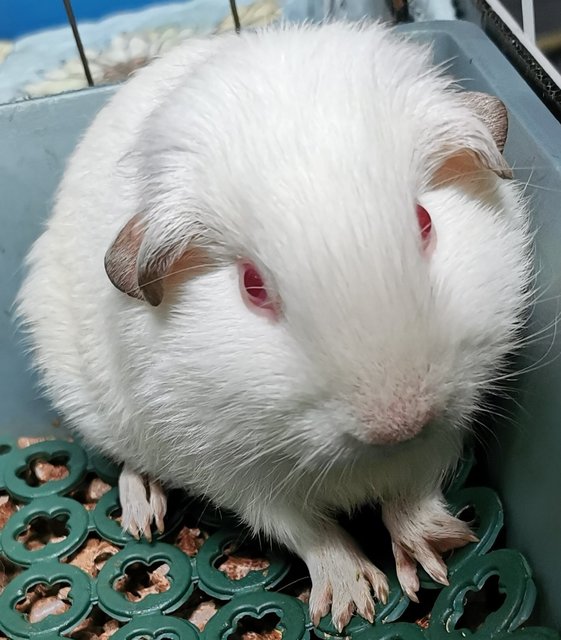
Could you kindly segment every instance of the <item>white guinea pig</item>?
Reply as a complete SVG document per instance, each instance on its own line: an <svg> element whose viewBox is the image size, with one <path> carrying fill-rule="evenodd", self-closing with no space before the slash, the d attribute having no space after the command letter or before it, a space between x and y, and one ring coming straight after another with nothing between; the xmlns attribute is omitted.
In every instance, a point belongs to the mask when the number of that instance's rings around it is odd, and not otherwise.
<svg viewBox="0 0 561 640"><path fill-rule="evenodd" d="M18 304L47 395L89 445L125 464L120 483L125 528L149 535L152 519L161 529L166 487L185 488L239 514L252 529L288 547L306 562L312 578L311 613L314 623L330 611L339 630L355 611L372 621L375 601L387 598L387 580L337 524L335 514L377 501L392 539L400 584L412 600L418 588L417 562L438 582L447 583L443 553L475 539L468 526L448 513L440 490L444 477L457 461L474 412L518 341L533 277L527 208L501 154L507 131L506 109L497 98L462 92L432 64L430 52L379 25L333 23L321 26L290 26L187 42L138 73L103 108L70 158L47 228L32 248Z"/></svg>

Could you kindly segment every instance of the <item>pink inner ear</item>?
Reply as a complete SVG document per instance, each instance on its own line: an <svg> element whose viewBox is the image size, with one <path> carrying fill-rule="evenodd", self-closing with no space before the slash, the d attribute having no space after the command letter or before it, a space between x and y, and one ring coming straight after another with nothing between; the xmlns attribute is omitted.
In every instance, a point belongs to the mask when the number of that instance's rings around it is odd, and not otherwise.
<svg viewBox="0 0 561 640"><path fill-rule="evenodd" d="M419 226L421 237L422 248L424 252L430 252L434 247L435 239L433 229L432 220L430 215L426 208L419 204L417 204L416 209L417 218Z"/></svg>
<svg viewBox="0 0 561 640"><path fill-rule="evenodd" d="M239 264L239 270L240 286L242 298L250 310L254 312L276 320L278 316L278 305L273 296L271 296L268 290L263 277L255 265L248 261L241 261Z"/></svg>

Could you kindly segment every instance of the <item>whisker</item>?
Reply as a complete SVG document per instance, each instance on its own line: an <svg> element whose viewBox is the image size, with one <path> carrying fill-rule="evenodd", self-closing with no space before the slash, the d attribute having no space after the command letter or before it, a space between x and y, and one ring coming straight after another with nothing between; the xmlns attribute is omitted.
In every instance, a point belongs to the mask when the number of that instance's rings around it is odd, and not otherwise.
<svg viewBox="0 0 561 640"><path fill-rule="evenodd" d="M148 286L155 283L166 279L166 278L174 276L182 273L205 268L209 268L217 266L216 262L205 264L199 264L175 270L153 279L142 283L142 287ZM133 292L133 289L125 293L129 294Z"/></svg>
<svg viewBox="0 0 561 640"><path fill-rule="evenodd" d="M309 576L302 576L282 586L278 591L281 592L301 582L308 581L310 580Z"/></svg>

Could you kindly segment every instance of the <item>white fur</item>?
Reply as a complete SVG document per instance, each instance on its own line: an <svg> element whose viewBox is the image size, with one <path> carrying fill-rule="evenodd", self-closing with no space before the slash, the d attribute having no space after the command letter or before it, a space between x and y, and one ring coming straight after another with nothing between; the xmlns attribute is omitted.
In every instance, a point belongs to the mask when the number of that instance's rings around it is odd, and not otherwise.
<svg viewBox="0 0 561 640"><path fill-rule="evenodd" d="M98 115L69 162L51 219L28 257L29 274L19 296L19 307L48 396L90 445L169 486L188 488L236 511L256 530L270 535L299 553L317 574L318 554L337 530L331 519L335 509L350 510L369 500L382 500L386 509L431 498L439 503L439 487L445 473L455 464L470 417L517 338L530 272L527 216L518 186L483 171L441 188L431 185L435 169L452 153L471 148L490 166L501 161L485 127L462 103L450 81L429 67L430 51L400 40L380 26L335 24L241 33L184 44L133 77ZM164 245L179 254L192 239L203 243L219 266L185 281L156 308L116 291L104 273L104 255L122 226L138 211L144 212L148 232L139 260L147 260ZM278 324L250 312L241 300L234 261L239 255L254 259L284 303ZM394 435L435 407L441 418L417 438L391 447L370 445L379 430ZM422 256L414 205L417 199L429 209L438 239L433 256ZM333 609L355 604L367 616L365 598L344 593Z"/></svg>

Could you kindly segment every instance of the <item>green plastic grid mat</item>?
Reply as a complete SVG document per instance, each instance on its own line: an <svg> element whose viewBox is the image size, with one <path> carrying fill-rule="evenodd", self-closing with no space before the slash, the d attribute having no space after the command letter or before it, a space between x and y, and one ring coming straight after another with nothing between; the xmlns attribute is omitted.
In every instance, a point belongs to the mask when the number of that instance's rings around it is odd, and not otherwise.
<svg viewBox="0 0 561 640"><path fill-rule="evenodd" d="M232 517L181 496L170 499L164 535L154 534L152 541L137 541L122 531L119 523L118 468L97 457L88 455L77 443L58 440L27 442L0 439L0 638L53 640L62 638L132 640L141 638L164 640L287 640L328 639L340 637L326 617L315 630L310 622L305 601L309 580L299 562L280 552L247 543L247 535ZM467 480L475 461L470 451L449 487L448 498L454 512L472 520L479 541L455 552L448 560L450 585L444 588L421 574L421 605L413 605L402 593L389 563L390 596L386 605L378 605L375 624L354 617L342 635L358 640L439 640L470 637L474 640L560 640L557 633L546 629L522 627L532 612L536 594L529 567L523 556L514 550L495 548L503 525L503 508L497 495L488 488L468 486ZM487 588L494 581L494 591Z"/></svg>

